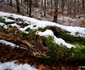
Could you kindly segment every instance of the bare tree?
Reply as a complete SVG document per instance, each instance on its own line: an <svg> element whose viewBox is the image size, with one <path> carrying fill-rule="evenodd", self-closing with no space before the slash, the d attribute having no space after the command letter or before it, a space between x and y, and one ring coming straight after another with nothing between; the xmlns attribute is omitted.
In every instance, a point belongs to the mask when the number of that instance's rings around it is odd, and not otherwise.
<svg viewBox="0 0 85 70"><path fill-rule="evenodd" d="M33 16L32 15L31 12L32 14L32 0L29 0L29 17Z"/></svg>
<svg viewBox="0 0 85 70"><path fill-rule="evenodd" d="M46 7L47 3L45 2L48 0L44 0L44 15L46 18Z"/></svg>
<svg viewBox="0 0 85 70"><path fill-rule="evenodd" d="M83 11L85 8L84 3L85 1L83 0L82 1L82 7Z"/></svg>
<svg viewBox="0 0 85 70"><path fill-rule="evenodd" d="M74 0L74 17L76 17L76 0Z"/></svg>
<svg viewBox="0 0 85 70"><path fill-rule="evenodd" d="M23 2L23 1L24 0L21 0L21 6Z"/></svg>
<svg viewBox="0 0 85 70"><path fill-rule="evenodd" d="M19 0L16 0L17 12L17 13L21 13L20 12Z"/></svg>
<svg viewBox="0 0 85 70"><path fill-rule="evenodd" d="M58 0L53 1L55 2L55 10L54 14L55 12L54 19L53 21L57 23L58 13Z"/></svg>

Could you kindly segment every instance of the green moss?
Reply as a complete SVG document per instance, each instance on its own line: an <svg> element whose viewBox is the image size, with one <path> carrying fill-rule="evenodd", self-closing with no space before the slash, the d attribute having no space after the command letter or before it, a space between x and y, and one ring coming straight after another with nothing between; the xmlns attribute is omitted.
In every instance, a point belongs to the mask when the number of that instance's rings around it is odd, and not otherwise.
<svg viewBox="0 0 85 70"><path fill-rule="evenodd" d="M76 49L75 47L72 53L74 58L79 59L85 58L85 46L80 45L82 46L79 45L76 45Z"/></svg>
<svg viewBox="0 0 85 70"><path fill-rule="evenodd" d="M24 28L25 27L29 25L26 23L17 23L20 27Z"/></svg>
<svg viewBox="0 0 85 70"><path fill-rule="evenodd" d="M24 31L29 31L31 29L29 28L28 28Z"/></svg>
<svg viewBox="0 0 85 70"><path fill-rule="evenodd" d="M54 42L54 38L51 36L47 36L49 37L42 37L43 42L44 42L48 49L47 50L46 56L47 54L46 58L45 56L41 56L40 61L41 59L41 62L47 63L54 62L56 59L56 52L58 45Z"/></svg>
<svg viewBox="0 0 85 70"><path fill-rule="evenodd" d="M29 32L29 34L34 35L35 35L36 30L34 30L29 28L24 31L27 31Z"/></svg>
<svg viewBox="0 0 85 70"><path fill-rule="evenodd" d="M27 34L23 32L20 34L22 35L22 39L26 39L27 38Z"/></svg>
<svg viewBox="0 0 85 70"><path fill-rule="evenodd" d="M61 32L58 37L62 38L63 39L67 42L73 44L74 44L75 48L72 49L71 54L68 55L72 56L68 58L70 58L73 57L71 58L80 59L85 58L85 38L83 37L76 37L71 35L64 32Z"/></svg>
<svg viewBox="0 0 85 70"><path fill-rule="evenodd" d="M5 22L6 25L15 23L13 22Z"/></svg>
<svg viewBox="0 0 85 70"><path fill-rule="evenodd" d="M43 41L44 40L46 45L47 45L49 53L50 52L55 52L57 48L57 45L54 41L53 37L51 36L47 36L49 37L43 37Z"/></svg>
<svg viewBox="0 0 85 70"><path fill-rule="evenodd" d="M4 19L0 17L0 21L1 23L5 23L5 19Z"/></svg>
<svg viewBox="0 0 85 70"><path fill-rule="evenodd" d="M61 58L70 57L72 52L71 53L72 50L64 46L60 46L55 43L53 37L51 36L47 36L49 37L43 37L43 41L45 41L45 43L48 48L48 56L52 56L53 58L53 54L57 53L56 54L55 57L58 58L56 57ZM51 55L51 53L52 53L52 54Z"/></svg>
<svg viewBox="0 0 85 70"><path fill-rule="evenodd" d="M71 60L74 61L78 59L85 59L85 46L80 44L75 44L76 47L75 48L72 47L72 48L67 48L66 46L63 46L61 45L61 46L57 45L54 41L53 37L49 36L48 37L42 37L43 40L45 42L46 45L45 46L47 46L48 50L47 50L47 54L46 54L47 56L46 57L41 57L42 62L46 62L46 63L49 63L49 60L50 62L53 62L53 61L59 61L60 64L66 63L68 60ZM73 36L72 36L73 37ZM73 41L73 40L72 40ZM79 41L78 41L79 42ZM59 60L60 60L60 61ZM64 62L63 62L64 61Z"/></svg>
<svg viewBox="0 0 85 70"><path fill-rule="evenodd" d="M42 31L46 31L47 28L38 28L38 30Z"/></svg>
<svg viewBox="0 0 85 70"><path fill-rule="evenodd" d="M33 35L34 36L36 31L31 29L29 30L29 34Z"/></svg>
<svg viewBox="0 0 85 70"><path fill-rule="evenodd" d="M33 27L36 27L36 25L33 25Z"/></svg>
<svg viewBox="0 0 85 70"><path fill-rule="evenodd" d="M0 22L1 22L7 25L7 24L11 24L15 22L5 22L5 19L4 19L0 17Z"/></svg>
<svg viewBox="0 0 85 70"><path fill-rule="evenodd" d="M57 49L56 53L57 53L56 57L58 58L56 59L62 59L69 58L71 55L71 49L68 48L64 46L59 46Z"/></svg>
<svg viewBox="0 0 85 70"><path fill-rule="evenodd" d="M47 37L41 37L44 39L42 40L46 42L45 43L48 49L47 51L48 51L46 55L48 56L44 57L41 57L41 59L44 63L45 62L49 63L49 61L52 62L58 61L58 60L62 60L63 61L59 61L62 65L64 59L64 61L65 61L70 58L72 57L73 48L72 50L72 48L70 49L64 46L60 46L55 43L53 37L49 36Z"/></svg>
<svg viewBox="0 0 85 70"><path fill-rule="evenodd" d="M8 16L8 19L15 20L15 18L14 18L10 16L9 18Z"/></svg>
<svg viewBox="0 0 85 70"><path fill-rule="evenodd" d="M12 33L15 31L12 27L10 31Z"/></svg>
<svg viewBox="0 0 85 70"><path fill-rule="evenodd" d="M29 28L24 31L30 31L30 28Z"/></svg>
<svg viewBox="0 0 85 70"><path fill-rule="evenodd" d="M62 32L59 33L58 37L63 39L67 42L72 44L76 44L76 43L80 44L85 45L85 38L83 37L76 37L69 34L67 34L67 33L62 31Z"/></svg>
<svg viewBox="0 0 85 70"><path fill-rule="evenodd" d="M3 29L1 30L0 31L6 33L6 29L2 26L1 28Z"/></svg>

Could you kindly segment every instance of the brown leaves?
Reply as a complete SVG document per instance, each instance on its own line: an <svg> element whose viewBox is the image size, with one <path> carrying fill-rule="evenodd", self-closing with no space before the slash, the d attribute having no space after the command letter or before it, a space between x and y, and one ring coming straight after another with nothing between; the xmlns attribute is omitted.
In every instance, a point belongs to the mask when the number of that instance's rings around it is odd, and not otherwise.
<svg viewBox="0 0 85 70"><path fill-rule="evenodd" d="M39 64L39 69L42 70L46 70L46 68L42 63L40 66Z"/></svg>
<svg viewBox="0 0 85 70"><path fill-rule="evenodd" d="M43 45L42 40L39 36L30 36L30 38L27 39L30 39L31 37L31 42L30 40L22 40L22 42L28 46L31 51L31 54L32 52L33 56L38 57L45 56L46 58L46 47Z"/></svg>
<svg viewBox="0 0 85 70"><path fill-rule="evenodd" d="M0 62L4 62L9 61L17 60L17 63L23 63L21 64L27 63L36 67L40 70L78 70L77 67L73 66L62 66L64 65L60 66L58 65L53 63L49 64L39 63L39 61L37 61L34 57L30 56L31 52L28 50L17 48L13 48L9 46L6 46L2 44L0 44ZM33 52L35 56L36 55L40 53L37 52ZM41 59L40 61L42 61ZM55 61L55 63L56 63L56 62Z"/></svg>
<svg viewBox="0 0 85 70"><path fill-rule="evenodd" d="M22 42L29 46L31 48L33 48L35 46L31 44L26 40L22 40Z"/></svg>

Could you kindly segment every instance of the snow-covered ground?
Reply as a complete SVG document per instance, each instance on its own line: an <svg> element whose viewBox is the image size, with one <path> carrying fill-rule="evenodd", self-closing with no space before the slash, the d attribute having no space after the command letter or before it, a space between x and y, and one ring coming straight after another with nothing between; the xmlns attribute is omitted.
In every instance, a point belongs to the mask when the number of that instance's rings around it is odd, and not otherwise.
<svg viewBox="0 0 85 70"><path fill-rule="evenodd" d="M79 19L80 14L79 16L76 16L76 18L72 18L67 16L60 16L58 17L58 21L59 23L67 26L67 25L72 26L83 26L84 28L85 24L84 26L85 19L84 16L81 16Z"/></svg>
<svg viewBox="0 0 85 70"><path fill-rule="evenodd" d="M15 48L27 49L23 47L13 43L5 40L0 39L0 43L6 45L6 46L10 46L10 47L14 48L17 47Z"/></svg>
<svg viewBox="0 0 85 70"><path fill-rule="evenodd" d="M28 64L15 64L13 60L12 62L10 62L0 63L0 70L39 70L35 68L36 67L31 66Z"/></svg>
<svg viewBox="0 0 85 70"><path fill-rule="evenodd" d="M38 28L44 28L48 26L54 26L58 27L63 30L68 32L72 35L76 36L85 37L85 28L80 27L76 27L75 25L75 27L71 26L66 26L58 24L58 23L46 21L41 20L37 20L33 18L28 17L15 14L11 13L8 13L0 12L0 17L4 18L5 20L5 22L11 22L11 21L15 23L6 25L4 23L0 23L0 25L5 27L6 29L9 25L14 26L16 27L23 32L28 33L30 32L26 31L28 28L33 29L37 31ZM73 47L73 45L66 43L63 39L59 38L56 37L51 30L47 30L44 32L39 32L39 31L35 33L41 36L47 36L48 35L49 36L50 35L54 37L54 40L57 44L67 46L69 48ZM16 19L20 18L21 19L25 22L23 23L25 23L29 24L23 28L18 25L16 21L10 19L7 17L12 17Z"/></svg>
<svg viewBox="0 0 85 70"><path fill-rule="evenodd" d="M69 48L74 47L73 45L66 43L63 39L59 38L57 38L51 30L47 30L44 32L37 32L38 35L43 36L49 36L49 35L53 37L56 44L57 43L59 45L63 45Z"/></svg>
<svg viewBox="0 0 85 70"><path fill-rule="evenodd" d="M24 16L18 15L12 13L8 13L0 12L0 17L2 17L6 20L5 21L9 22L14 20L12 20L8 19L7 21L6 15L8 17L19 18L23 19L28 25L29 23L29 25L23 28L20 28L19 25L18 25L15 23L12 24L12 26L16 26L17 27L22 31L24 31L29 28L32 29L45 28L47 26L55 26L61 28L61 29L69 32L73 35L78 36L84 36L85 38L85 28L74 26L75 27L71 26L67 26L61 25L57 23L46 21L41 20L40 22L40 20L36 20L36 19ZM1 26L6 26L2 23L0 23ZM36 25L36 27L33 26ZM78 33L77 35L75 34Z"/></svg>
<svg viewBox="0 0 85 70"><path fill-rule="evenodd" d="M11 46L12 47L20 47L17 45L12 43L5 40L0 40L0 43Z"/></svg>
<svg viewBox="0 0 85 70"><path fill-rule="evenodd" d="M64 25L73 25L74 24L75 25L75 23L77 24L76 21L77 21L77 19L73 19L69 17L61 16L58 18L58 22L60 22L61 24L64 24ZM74 23L75 22L75 23Z"/></svg>

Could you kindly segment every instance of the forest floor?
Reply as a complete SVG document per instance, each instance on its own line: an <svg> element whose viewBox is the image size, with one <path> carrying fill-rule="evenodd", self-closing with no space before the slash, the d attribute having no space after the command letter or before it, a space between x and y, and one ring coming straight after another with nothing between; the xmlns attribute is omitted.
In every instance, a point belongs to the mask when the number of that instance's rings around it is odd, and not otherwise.
<svg viewBox="0 0 85 70"><path fill-rule="evenodd" d="M0 4L0 11L5 12L13 13L17 13L16 7L7 5L4 5Z"/></svg>
<svg viewBox="0 0 85 70"><path fill-rule="evenodd" d="M17 63L23 63L21 64L27 63L37 68L37 69L44 70L85 70L85 68L78 66L72 64L76 64L74 63L70 64L72 63L65 64L61 65L63 64L51 63L53 62L50 63L49 61L49 65L47 62L47 64L42 62L42 60L38 60L32 56L29 55L32 54L28 48L28 50L20 48L15 48L17 47L13 48L10 46L0 43L0 62L3 62L1 63L9 61L18 60ZM15 31L13 33L12 31L14 31L9 28L7 34L7 35L2 32L2 33L0 33L0 37L0 38L10 40L11 42L14 41L12 42L16 41L17 45L19 43L20 44L17 40L23 41L18 37L22 37L21 34L20 35L18 34L22 32L17 31L19 30L15 28L14 27ZM27 40L28 38L28 42L29 40L28 46L30 42L31 44L36 45L38 46L37 49L35 48L31 50L37 51L38 49L39 52L42 51L43 47L39 48L39 46L43 46L41 45L41 41L40 37L37 37L37 41L35 43L35 39L34 36L28 36ZM12 13L17 13L15 7L11 7L8 5L0 5L1 9L0 7L0 11L2 11ZM0 28L0 32L2 31L2 28L1 30ZM23 33L22 35L25 36ZM12 33L9 32L11 31ZM27 44L26 42L25 45ZM35 25L34 27L36 27ZM41 31L43 31L42 29ZM48 28L49 30L49 27ZM4 31L4 28L3 30ZM38 44L35 44L36 43Z"/></svg>
<svg viewBox="0 0 85 70"><path fill-rule="evenodd" d="M5 62L17 60L16 63L20 63L23 64L27 63L31 65L40 70L85 70L83 67L76 66L68 64L67 66L67 64L63 65L58 65L57 63L53 64L55 63L46 64L42 63L37 60L36 61L33 57L29 56L29 52L27 50L18 48L13 48L9 46L7 46L3 44L0 43L0 62L3 62L1 63Z"/></svg>

